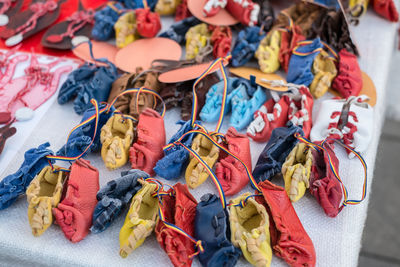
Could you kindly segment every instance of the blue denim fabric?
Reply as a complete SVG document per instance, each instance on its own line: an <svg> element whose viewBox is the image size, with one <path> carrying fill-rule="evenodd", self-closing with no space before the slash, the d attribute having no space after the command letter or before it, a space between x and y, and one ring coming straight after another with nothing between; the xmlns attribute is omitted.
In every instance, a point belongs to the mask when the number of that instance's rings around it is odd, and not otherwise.
<svg viewBox="0 0 400 267"><path fill-rule="evenodd" d="M303 136L303 131L301 127L293 125L290 121L288 127L284 127L276 128L272 131L270 139L260 155L257 162L252 174L255 179L258 183L265 180L270 180L277 174L281 172L282 166L286 158L296 145L298 140L294 135L295 133L299 133Z"/></svg>
<svg viewBox="0 0 400 267"><path fill-rule="evenodd" d="M183 44L185 40L185 35L188 30L192 27L201 23L201 21L196 18L197 17L192 16L175 23L168 29L164 32L159 35L159 37L162 37L171 39L175 41L180 44Z"/></svg>
<svg viewBox="0 0 400 267"><path fill-rule="evenodd" d="M287 78L287 82L296 84L301 85L309 86L312 82L314 78L314 74L312 72L312 66L315 58L319 53L319 51L306 56L301 56L293 54L290 59L289 64ZM315 38L312 43L307 45L301 46L297 50L298 52L307 53L323 47L323 45L320 40L320 38Z"/></svg>
<svg viewBox="0 0 400 267"><path fill-rule="evenodd" d="M51 150L47 149L50 145L49 143L44 143L37 148L33 148L26 151L24 157L24 161L21 166L16 173L9 175L3 179L0 183L0 210L7 208L15 202L19 196L25 193L26 189L34 178L45 166L49 164L46 156L54 154Z"/></svg>
<svg viewBox="0 0 400 267"><path fill-rule="evenodd" d="M105 6L104 8L96 12L94 17L95 21L92 31L92 35L93 39L102 41L106 41L111 38L115 35L114 29L114 25L117 21L122 12L118 12L109 6ZM119 3L115 3L114 7L119 10L123 10L125 8Z"/></svg>
<svg viewBox="0 0 400 267"><path fill-rule="evenodd" d="M121 172L121 177L114 180L110 181L103 187L99 190L96 197L98 201L93 214L93 224L90 230L93 233L99 233L104 231L118 217L121 212L128 204L136 193L141 189L141 185L138 181L139 178L147 178L151 176L143 171L135 169Z"/></svg>
<svg viewBox="0 0 400 267"><path fill-rule="evenodd" d="M237 40L233 49L231 53L232 57L232 66L237 67L241 66L245 64L252 58L256 51L259 45L260 41L264 38L266 34L261 31L260 27L254 26L252 27L248 27L243 30L239 32Z"/></svg>
<svg viewBox="0 0 400 267"><path fill-rule="evenodd" d="M158 176L169 180L174 179L179 177L186 168L189 158L189 153L186 149L181 146L174 146L168 150L164 151L165 156L159 160L154 168L154 170ZM193 128L191 125L191 121L185 121L181 120L176 123L182 125L180 129L172 137L169 141L169 145L170 144L176 141L184 134L189 131L198 129L198 127ZM182 141L183 144L190 147L195 134L190 134L185 137ZM194 122L199 125L202 124L198 121Z"/></svg>
<svg viewBox="0 0 400 267"><path fill-rule="evenodd" d="M202 266L215 267L226 266L234 266L242 254L240 249L233 246L230 240L231 235L230 231L229 218L227 211L223 208L219 198L214 194L206 194L201 197L201 201L196 208L195 227L195 238L202 241L202 244L204 248L204 253L200 253L198 256Z"/></svg>
<svg viewBox="0 0 400 267"><path fill-rule="evenodd" d="M313 2L324 5L324 6L329 7L333 7L337 9L341 8L340 7L339 2L338 4L338 0L313 0Z"/></svg>
<svg viewBox="0 0 400 267"><path fill-rule="evenodd" d="M123 3L126 8L131 9L144 8L143 1L144 0L117 0L122 3ZM158 1L159 0L147 0L147 3L149 7L153 12L154 10L154 9Z"/></svg>

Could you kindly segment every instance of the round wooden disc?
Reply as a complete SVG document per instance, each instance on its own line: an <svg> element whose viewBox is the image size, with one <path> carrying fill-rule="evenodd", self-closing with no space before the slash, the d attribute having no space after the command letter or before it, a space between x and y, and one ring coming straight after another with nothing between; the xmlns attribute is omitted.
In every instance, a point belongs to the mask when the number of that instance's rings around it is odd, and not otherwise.
<svg viewBox="0 0 400 267"><path fill-rule="evenodd" d="M228 12L224 9L222 9L215 15L211 17L205 17L203 14L203 8L206 1L207 0L188 0L187 3L188 7L190 11L194 16L200 20L209 24L215 25L218 26L227 26L237 24L239 21L236 19Z"/></svg>
<svg viewBox="0 0 400 267"><path fill-rule="evenodd" d="M92 40L92 49L94 58L105 58L109 61L115 64L115 60L118 49L114 46L108 43L104 42L100 42ZM80 44L72 50L75 55L79 58L87 62L89 62L99 64L99 63L94 61L92 58L90 54L89 44L86 42Z"/></svg>
<svg viewBox="0 0 400 267"><path fill-rule="evenodd" d="M134 42L119 50L116 56L116 66L120 69L127 72L135 72L137 67L141 67L145 70L151 68L151 64L155 59L176 60L180 60L182 53L182 49L178 43L170 39L157 37L157 38L140 39Z"/></svg>
<svg viewBox="0 0 400 267"><path fill-rule="evenodd" d="M268 83L264 81L262 81L262 79L271 80L281 80L286 83L286 80L280 76L276 74L268 74L264 73L260 70L255 68L245 67L239 67L237 68L230 68L230 72L235 75L241 77L241 78L250 79L250 76L255 76L256 78L256 83L261 86L268 89L276 91L286 91L289 89L286 87L273 87Z"/></svg>

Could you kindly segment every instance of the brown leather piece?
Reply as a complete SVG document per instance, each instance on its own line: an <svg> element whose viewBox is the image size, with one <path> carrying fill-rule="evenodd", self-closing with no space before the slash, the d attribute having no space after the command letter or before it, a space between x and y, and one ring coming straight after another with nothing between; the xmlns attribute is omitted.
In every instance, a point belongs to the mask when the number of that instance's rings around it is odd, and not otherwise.
<svg viewBox="0 0 400 267"><path fill-rule="evenodd" d="M16 132L17 131L15 127L11 127L12 122L6 125L1 128L0 129L0 154L1 154L4 148L6 142L9 137L13 136Z"/></svg>

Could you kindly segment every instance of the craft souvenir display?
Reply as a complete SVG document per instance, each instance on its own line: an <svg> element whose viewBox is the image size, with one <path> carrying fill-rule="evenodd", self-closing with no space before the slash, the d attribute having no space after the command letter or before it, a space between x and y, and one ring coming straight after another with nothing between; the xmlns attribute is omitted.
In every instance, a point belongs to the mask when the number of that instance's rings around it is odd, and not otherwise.
<svg viewBox="0 0 400 267"><path fill-rule="evenodd" d="M376 13L387 19L392 22L397 22L399 19L399 15L395 4L393 0L372 0L371 3Z"/></svg>
<svg viewBox="0 0 400 267"><path fill-rule="evenodd" d="M96 40L102 41L106 41L111 38L114 34L114 26L117 21L124 11L124 7L120 3L110 2L101 10L96 12L94 18L95 22L92 31L92 37Z"/></svg>
<svg viewBox="0 0 400 267"><path fill-rule="evenodd" d="M8 138L9 138L16 134L17 130L15 127L11 127L12 123L13 122L10 122L0 128L0 156L5 146L5 144ZM6 120L9 121L10 119Z"/></svg>
<svg viewBox="0 0 400 267"><path fill-rule="evenodd" d="M231 53L232 55L232 66L237 67L242 66L248 62L254 55L259 45L261 40L265 37L265 33L260 27L255 26L251 27L248 27L238 33L238 37Z"/></svg>
<svg viewBox="0 0 400 267"><path fill-rule="evenodd" d="M171 25L171 27L166 30L167 31L161 33L159 36L160 37L168 38L173 40L180 44L183 44L185 40L185 36L188 30L192 27L197 25L201 23L201 21L194 17L189 17L181 20Z"/></svg>
<svg viewBox="0 0 400 267"><path fill-rule="evenodd" d="M28 209L28 215L29 223L32 229L32 234L35 236L40 236L50 227L53 222L53 218L52 209L56 207L59 204L63 190L63 186L68 176L66 172L62 171L54 172L51 166L45 166L40 172L31 182L26 191L27 199L29 204ZM58 166L54 165L55 170L59 168Z"/></svg>
<svg viewBox="0 0 400 267"><path fill-rule="evenodd" d="M281 31L277 30L273 30L268 33L261 41L259 46L254 56L258 59L258 63L260 67L260 70L266 73L274 73L280 68L279 55L281 39Z"/></svg>
<svg viewBox="0 0 400 267"><path fill-rule="evenodd" d="M186 40L186 58L187 60L194 59L199 53L203 54L206 48L209 44L211 36L211 32L210 32L208 27L206 23L202 23L192 27L187 31L185 36Z"/></svg>
<svg viewBox="0 0 400 267"><path fill-rule="evenodd" d="M116 45L118 48L122 48L131 43L140 37L137 30L136 20L136 16L135 12L131 11L128 11L119 17L117 21L114 25L116 40Z"/></svg>

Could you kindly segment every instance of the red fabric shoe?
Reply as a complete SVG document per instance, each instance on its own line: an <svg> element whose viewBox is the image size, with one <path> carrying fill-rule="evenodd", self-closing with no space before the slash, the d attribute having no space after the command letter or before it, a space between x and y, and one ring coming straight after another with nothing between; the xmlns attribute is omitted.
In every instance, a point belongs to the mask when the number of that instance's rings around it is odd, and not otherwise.
<svg viewBox="0 0 400 267"><path fill-rule="evenodd" d="M258 19L258 15L260 11L260 6L250 0L243 0L239 1L235 0L228 0L225 8L232 16L238 20L243 24L247 26L253 26L257 25Z"/></svg>
<svg viewBox="0 0 400 267"><path fill-rule="evenodd" d="M92 223L93 212L97 203L96 195L99 190L99 173L97 169L91 165L89 161L83 159L79 159L72 164L68 180L67 187L66 196L57 207L53 209L53 213L65 236L68 239L73 243L78 242L85 238Z"/></svg>
<svg viewBox="0 0 400 267"><path fill-rule="evenodd" d="M376 13L389 20L389 21L396 22L399 20L399 15L393 0L372 0L372 5Z"/></svg>
<svg viewBox="0 0 400 267"><path fill-rule="evenodd" d="M297 43L306 39L301 33L301 28L295 25L291 31L282 31L281 34L281 44L279 54L279 60L282 67L287 74L288 70L290 58L292 54L293 49L297 46Z"/></svg>
<svg viewBox="0 0 400 267"><path fill-rule="evenodd" d="M277 186L266 180L258 184L262 191L263 197L257 197L256 200L265 206L270 216L270 227L271 243L275 255L282 258L291 266L315 266L316 262L316 256L314 247L312 241L306 232L301 223L284 188Z"/></svg>
<svg viewBox="0 0 400 267"><path fill-rule="evenodd" d="M184 19L192 16L192 15L188 8L187 1L188 0L182 0L182 1L177 7L175 14L175 21L180 21Z"/></svg>
<svg viewBox="0 0 400 267"><path fill-rule="evenodd" d="M145 8L141 9L135 9L137 30L139 34L143 37L150 38L155 37L160 30L161 28L160 16L156 13L151 11L149 8Z"/></svg>
<svg viewBox="0 0 400 267"><path fill-rule="evenodd" d="M213 31L211 37L211 42L213 46L213 54L214 58L225 57L230 52L232 43L232 33L230 27L224 26L218 26L213 29Z"/></svg>
<svg viewBox="0 0 400 267"><path fill-rule="evenodd" d="M233 156L228 155L227 157L220 159L220 161L216 163L216 175L221 184L222 188L226 196L234 195L242 189L248 184L249 180L248 176L244 167L239 161L232 157ZM228 150L240 158L247 166L252 171L251 160L250 145L248 137L245 135L237 132L234 127L230 127L225 135L228 147Z"/></svg>
<svg viewBox="0 0 400 267"><path fill-rule="evenodd" d="M164 121L157 111L147 108L139 115L139 122L137 128L137 141L130 149L130 158L131 164L133 169L139 169L145 171L151 175L155 175L154 168L158 160L162 158L164 154L163 152L163 148L166 142L166 136L165 132Z"/></svg>
<svg viewBox="0 0 400 267"><path fill-rule="evenodd" d="M203 8L203 15L206 17L211 17L216 15L220 10L225 8L227 4L227 0L206 0L204 5Z"/></svg>
<svg viewBox="0 0 400 267"><path fill-rule="evenodd" d="M174 224L191 236L194 236L194 218L195 220L197 202L196 200L189 191L187 186L177 182L168 192L170 194L163 197L161 208L165 217L165 221ZM195 247L193 242L181 234L171 229L166 227L164 223L160 220L158 220L155 230L157 240L169 257L174 266L191 266L192 262L191 255L195 253Z"/></svg>
<svg viewBox="0 0 400 267"><path fill-rule="evenodd" d="M292 122L295 126L302 126L305 138L309 137L312 126L312 116L313 102L313 98L308 88L302 85L298 91L294 91L290 93L284 94L289 97L289 101L288 120Z"/></svg>

